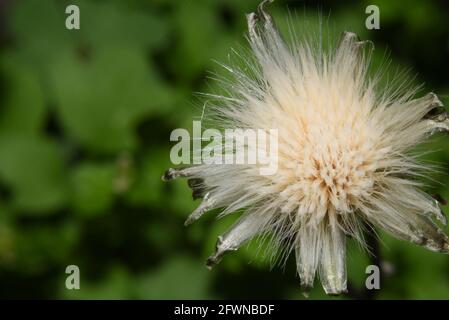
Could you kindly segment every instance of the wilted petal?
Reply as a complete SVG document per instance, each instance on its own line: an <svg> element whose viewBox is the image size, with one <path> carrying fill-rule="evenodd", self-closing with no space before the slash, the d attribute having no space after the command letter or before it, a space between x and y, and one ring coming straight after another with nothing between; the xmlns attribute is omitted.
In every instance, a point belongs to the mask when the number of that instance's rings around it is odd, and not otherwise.
<svg viewBox="0 0 449 320"><path fill-rule="evenodd" d="M413 220L411 227L414 232L418 235L419 241L415 242L415 243L424 247L432 251L445 253L449 253L449 238L432 220L427 217L419 215L414 215Z"/></svg>
<svg viewBox="0 0 449 320"><path fill-rule="evenodd" d="M297 244L295 250L297 267L297 271L301 281L301 285L305 291L312 287L314 280L320 257L322 244L320 240L322 236L322 226L308 225L301 227L301 228L297 236Z"/></svg>
<svg viewBox="0 0 449 320"><path fill-rule="evenodd" d="M227 252L236 250L247 241L263 231L268 218L268 216L263 216L256 213L250 213L243 216L224 234L218 237L215 253L207 259L206 265L209 268L219 263L223 255Z"/></svg>
<svg viewBox="0 0 449 320"><path fill-rule="evenodd" d="M394 201L398 204L402 204L405 208L400 211L409 213L409 209L412 208L414 212L426 216L431 219L434 218L436 219L446 226L447 222L447 219L440 206L440 201L445 201L438 195L431 196L417 188L417 184L412 181L408 181L402 178L392 177L384 178L384 186L388 191L384 193L384 197L388 197L390 203Z"/></svg>
<svg viewBox="0 0 449 320"><path fill-rule="evenodd" d="M361 53L361 49L363 49L365 45L372 43L371 41L361 41L356 33L346 31L342 34L339 45L339 49L348 50L346 49L353 50L357 54Z"/></svg>
<svg viewBox="0 0 449 320"><path fill-rule="evenodd" d="M436 219L442 223L442 224L447 225L447 218L442 209L440 206L440 203L445 204L446 202L446 200L439 195L434 195L434 206L436 210L435 211L434 215Z"/></svg>
<svg viewBox="0 0 449 320"><path fill-rule="evenodd" d="M432 135L438 132L449 132L449 117L448 113L444 112L442 112L436 116L431 119L428 119L427 122L430 129L430 134Z"/></svg>
<svg viewBox="0 0 449 320"><path fill-rule="evenodd" d="M323 232L323 238L320 268L319 268L321 283L326 293L330 295L338 295L347 292L346 258L346 239L344 234L335 220L328 225L326 232ZM331 220L337 218L329 218Z"/></svg>
<svg viewBox="0 0 449 320"><path fill-rule="evenodd" d="M192 196L193 200L200 199L198 198L203 198L206 194L205 190L204 179L196 178L192 178L188 180L188 186L191 188L192 192Z"/></svg>
<svg viewBox="0 0 449 320"><path fill-rule="evenodd" d="M429 215L425 215L420 212L417 212L409 208L400 207L397 203L396 206L386 203L378 203L378 206L384 209L383 211L372 212L368 219L372 224L385 230L394 236L400 239L406 240L424 247L432 251L447 253L449 253L449 238L432 220Z"/></svg>
<svg viewBox="0 0 449 320"><path fill-rule="evenodd" d="M363 50L367 44L373 44L369 41L360 41L360 40L356 33L344 31L342 35L340 41L337 52L336 60L339 65L350 65L350 68L344 71L348 71L353 72L355 77L359 77L361 73L364 73L365 63L362 62L365 59L364 50Z"/></svg>
<svg viewBox="0 0 449 320"><path fill-rule="evenodd" d="M185 222L185 226L189 225L200 218L204 213L210 210L214 209L215 204L215 200L210 196L210 193L206 193L203 200L199 206L189 215Z"/></svg>
<svg viewBox="0 0 449 320"><path fill-rule="evenodd" d="M176 179L180 177L186 177L188 176L187 172L188 168L182 168L178 169L172 168L168 168L170 169L167 169L162 177L163 182L164 181L168 181Z"/></svg>
<svg viewBox="0 0 449 320"><path fill-rule="evenodd" d="M249 34L250 39L253 45L261 46L263 45L262 40L263 37L272 32L273 32L277 35L278 33L274 23L273 19L270 14L265 11L265 6L275 0L263 0L258 7L257 13L253 12L247 15L247 22ZM260 21L262 24L263 30L260 30L258 24Z"/></svg>

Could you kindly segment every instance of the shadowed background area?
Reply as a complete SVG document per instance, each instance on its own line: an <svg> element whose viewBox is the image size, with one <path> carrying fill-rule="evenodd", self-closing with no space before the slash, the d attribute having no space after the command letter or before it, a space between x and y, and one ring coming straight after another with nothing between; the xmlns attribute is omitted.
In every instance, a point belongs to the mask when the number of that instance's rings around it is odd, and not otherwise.
<svg viewBox="0 0 449 320"><path fill-rule="evenodd" d="M106 1L0 0L0 298L115 299L160 299L271 298L302 299L293 258L283 268L277 267L270 271L270 263L257 253L258 245L256 241L229 255L211 272L204 267L205 258L213 251L217 237L236 219L232 215L217 222L211 213L187 229L183 225L185 218L199 203L193 201L185 180L163 184L160 178L166 168L170 167L170 131L180 127L191 129L193 119L199 119L204 101L195 98L192 92L213 92L217 85L208 79L209 71L223 72L213 60L227 62L231 49L247 45L244 36L246 29L245 14L254 10L259 1L225 0L158 0ZM318 30L319 18L336 35L347 29L375 42L374 63L389 55L393 72L404 67L409 69L417 84L424 84L422 93L432 91L439 93L443 102L449 104L449 4L444 1L310 1L278 0L270 9L282 30L288 31L286 20L288 15L299 34L303 33L299 20ZM348 273L352 289L349 298L449 298L449 258L381 234L379 258L374 260L352 243L348 253ZM449 199L449 136L437 135L421 148L438 150L425 157L440 164L441 170L431 177L437 181L428 191ZM380 291L364 293L365 268L374 261L384 268ZM65 7L70 4L78 4L81 14L81 30L65 29ZM78 265L81 273L81 290L67 290L65 269L68 265ZM380 30L367 30L365 9L370 3L380 7ZM326 298L318 281L310 298Z"/></svg>

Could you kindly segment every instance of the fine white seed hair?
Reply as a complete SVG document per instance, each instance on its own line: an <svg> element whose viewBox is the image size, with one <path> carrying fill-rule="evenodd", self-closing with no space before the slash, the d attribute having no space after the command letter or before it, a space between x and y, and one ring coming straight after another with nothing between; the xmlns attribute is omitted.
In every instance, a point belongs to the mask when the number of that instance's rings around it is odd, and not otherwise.
<svg viewBox="0 0 449 320"><path fill-rule="evenodd" d="M247 15L250 42L253 58L242 68L227 67L233 80L222 84L227 95L217 95L214 111L221 128L263 129L269 136L270 129L278 129L278 146L277 171L272 175L260 175L261 164L202 164L179 169L170 169L163 178L187 177L196 197L200 197L204 200L186 222L191 223L211 209L222 208L221 216L243 210L243 214L227 233L219 237L216 251L207 261L208 267L218 263L225 252L237 249L254 236L270 234L273 246L281 252L276 256L285 258L293 251L296 258L298 272L303 288L312 287L317 271L327 294L340 294L346 292L346 240L348 236L363 243L365 227L379 227L399 238L413 242L433 251L449 252L449 239L435 223L434 218L445 224L445 218L437 201L423 191L418 178L429 168L409 151L436 132L449 130L449 120L445 113L434 113L442 108L442 104L433 92L415 100L416 89L403 92L381 89L378 78L368 76L369 51L354 33L345 32L337 46L327 52L317 51L313 43L297 42L287 46L264 7L268 1L263 1L257 12Z"/></svg>

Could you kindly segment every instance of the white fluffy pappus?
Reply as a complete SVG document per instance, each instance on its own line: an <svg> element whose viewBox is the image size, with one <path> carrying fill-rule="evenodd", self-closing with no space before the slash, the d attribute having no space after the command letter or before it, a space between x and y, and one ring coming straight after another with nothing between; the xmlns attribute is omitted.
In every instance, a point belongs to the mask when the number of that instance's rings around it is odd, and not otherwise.
<svg viewBox="0 0 449 320"><path fill-rule="evenodd" d="M244 211L239 219L218 241L216 251L207 261L208 267L218 263L225 252L236 250L247 241L257 236L271 234L274 245L285 257L294 252L301 284L305 288L312 287L317 271L326 294L340 294L347 291L346 259L346 237L352 237L364 243L363 231L367 228L380 227L398 238L415 243L433 251L449 253L449 239L434 222L435 218L445 224L446 220L437 200L424 192L416 178L428 169L426 165L410 154L410 150L436 132L449 131L449 117L442 110L442 104L433 92L414 100L415 90L405 92L380 90L379 80L368 75L369 58L363 49L364 45L353 33L345 32L338 46L326 53L315 50L313 44L298 42L289 47L283 40L263 6L269 1L263 1L256 12L248 15L249 40L256 64L249 62L246 67L239 69L228 67L234 78L225 88L229 96L216 96L220 102L215 108L218 118L228 128L278 130L278 145L277 172L273 175L261 175L259 171L260 164L246 165L203 164L168 170L162 179L167 180L179 177L187 177L195 196L204 199L185 224L193 222L206 212L216 208L222 208L221 215Z"/></svg>

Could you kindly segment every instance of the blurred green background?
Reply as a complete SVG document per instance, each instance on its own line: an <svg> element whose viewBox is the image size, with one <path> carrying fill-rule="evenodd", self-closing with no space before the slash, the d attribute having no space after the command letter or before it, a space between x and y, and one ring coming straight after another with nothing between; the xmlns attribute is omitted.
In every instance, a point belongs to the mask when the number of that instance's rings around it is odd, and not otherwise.
<svg viewBox="0 0 449 320"><path fill-rule="evenodd" d="M237 252L230 254L211 272L204 267L205 258L213 251L216 239L234 220L234 215L217 222L212 213L186 229L182 222L196 205L185 182L162 183L160 177L169 165L170 131L179 127L191 128L192 120L200 117L202 104L192 93L214 91L216 84L208 80L208 71L222 72L212 60L227 62L231 48L246 46L244 36L246 25L244 14L253 11L259 1L227 0L156 0L106 1L0 0L0 298L113 299L218 298L272 298L303 299L292 258L284 269L277 267L270 271L270 263L255 253L258 243L251 243ZM282 29L286 30L286 19L290 12L293 26L307 20L311 28L316 28L320 12L326 25L337 34L345 30L355 31L364 39L371 39L375 42L374 62L390 56L392 69L409 67L417 84L424 83L423 92L434 91L448 104L449 84L449 4L445 1L277 1L270 9ZM381 259L391 272L381 281L381 290L368 294L350 295L380 299L401 298L407 299L449 298L449 256L433 253L382 234ZM449 198L449 138L439 135L423 148L438 149L427 158L440 163L442 170L432 178L439 182L430 191ZM361 289L366 277L365 268L371 259L352 243L348 255L348 272L352 288ZM81 12L81 30L65 29L65 9L68 4L77 4ZM81 290L65 289L65 267L72 264L79 266L81 273ZM365 7L369 4L379 5L381 30L365 29ZM310 298L326 298L317 280Z"/></svg>

